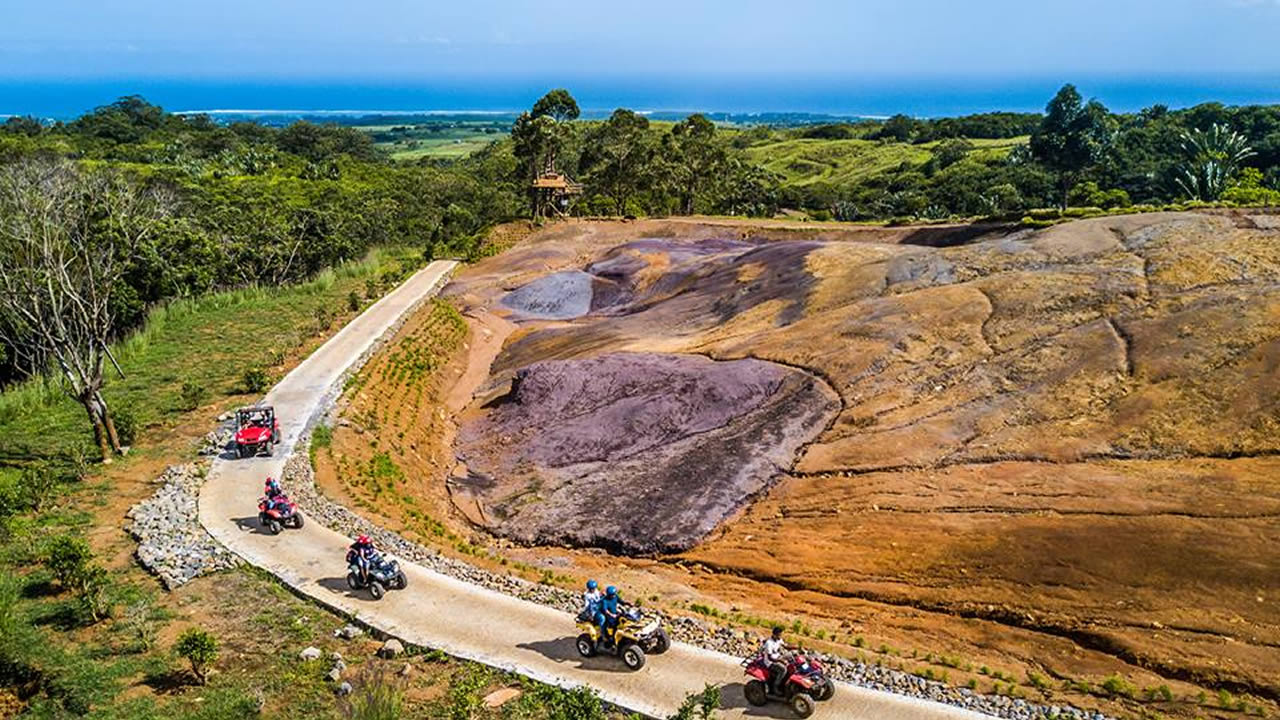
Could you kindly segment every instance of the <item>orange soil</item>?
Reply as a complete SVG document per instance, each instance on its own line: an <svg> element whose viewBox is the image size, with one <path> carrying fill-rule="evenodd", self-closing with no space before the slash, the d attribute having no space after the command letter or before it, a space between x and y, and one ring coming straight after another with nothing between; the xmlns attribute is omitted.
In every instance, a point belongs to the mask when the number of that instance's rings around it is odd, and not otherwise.
<svg viewBox="0 0 1280 720"><path fill-rule="evenodd" d="M372 437L401 463L415 508L442 523L447 534L420 532L420 538L447 545L456 537L490 548L493 555L579 577L598 574L669 607L697 604L743 619L800 619L848 654L977 681L982 692L994 685L982 666L1010 674L1033 699L1184 717L1234 716L1196 699L1224 688L1274 712L1280 689L1280 493L1277 437L1280 388L1280 244L1246 218L1187 214L1110 218L943 249L902 243L946 244L945 229L803 228L675 221L558 224L535 234L508 252L464 269L448 293L468 319L468 339L431 381L424 407L360 436L359 414L405 402L409 390L380 385L375 358L334 439L334 457L372 458ZM587 550L512 547L478 533L448 498L453 422L481 409L465 400L489 392L488 380L532 360L600 350L703 351L717 357L759 357L815 369L844 397L845 411L778 487L694 549L677 557L626 559ZM510 325L495 308L501 294L546 273L582 267L613 246L641 237L695 239L728 237L823 241L806 259L804 271L815 280L798 321L778 321L790 300L759 302L726 321L704 322L688 314ZM1116 672L1141 687L1170 686L1174 701L1109 699L1064 681L1098 682ZM773 268L743 266L737 276L744 293L758 287ZM321 459L321 482L331 493L353 492ZM1029 687L1028 672L1052 678L1044 691ZM697 285L675 300L696 308ZM414 529L397 504L394 521Z"/></svg>

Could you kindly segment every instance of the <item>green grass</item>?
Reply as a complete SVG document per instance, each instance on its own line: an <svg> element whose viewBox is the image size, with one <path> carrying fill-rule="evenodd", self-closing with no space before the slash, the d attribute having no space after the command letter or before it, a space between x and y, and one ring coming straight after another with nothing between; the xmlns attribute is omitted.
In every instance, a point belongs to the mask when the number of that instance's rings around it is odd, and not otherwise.
<svg viewBox="0 0 1280 720"><path fill-rule="evenodd" d="M938 142L918 144L884 142L862 139L818 139L803 138L768 141L746 148L749 159L783 178L784 184L800 186L821 182L839 185L852 184L892 170L905 163L919 165L929 161ZM1005 155L1014 147L1027 141L1026 137L1008 139L968 141L974 146L972 157L979 159Z"/></svg>
<svg viewBox="0 0 1280 720"><path fill-rule="evenodd" d="M244 371L252 367L270 365L291 354L308 350L320 337L316 311L324 309L330 317L348 316L347 294L363 287L366 278L417 260L413 252L378 250L362 260L323 272L304 284L275 288L251 287L170 302L152 309L143 328L112 348L126 376L122 379L109 367L104 393L110 405L129 408L139 424L138 445L149 444L149 434L162 433L182 420L183 385L203 387L205 407L252 402L254 396L242 395ZM0 392L0 465L77 451L89 453L92 437L83 409L64 394L55 376L41 376Z"/></svg>
<svg viewBox="0 0 1280 720"><path fill-rule="evenodd" d="M459 122L436 124L421 124L409 126L407 130L393 133L393 125L356 126L360 130L370 134L376 142L374 146L386 152L395 160L414 160L422 158L459 159L479 150L504 136L505 132L493 132L492 123L479 121L472 123Z"/></svg>

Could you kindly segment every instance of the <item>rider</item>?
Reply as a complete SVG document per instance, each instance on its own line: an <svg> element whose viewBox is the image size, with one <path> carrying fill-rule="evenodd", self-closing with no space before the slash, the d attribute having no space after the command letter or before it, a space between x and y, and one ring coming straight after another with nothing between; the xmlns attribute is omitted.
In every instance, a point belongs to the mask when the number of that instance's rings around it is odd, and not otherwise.
<svg viewBox="0 0 1280 720"><path fill-rule="evenodd" d="M769 688L771 693L780 695L782 681L786 674L787 667L785 654L788 648L783 639L783 627L775 626L772 630L771 637L766 639L762 644L760 652L769 665Z"/></svg>
<svg viewBox="0 0 1280 720"><path fill-rule="evenodd" d="M583 601L584 605L581 617L595 621L598 625L600 612L599 607L603 596L595 579L589 579L586 585L586 590L583 594Z"/></svg>
<svg viewBox="0 0 1280 720"><path fill-rule="evenodd" d="M363 579L367 578L370 564L377 555L377 551L368 535L360 535L355 542L350 545L347 556L347 563L356 565Z"/></svg>
<svg viewBox="0 0 1280 720"><path fill-rule="evenodd" d="M279 482L275 479L271 477L267 477L264 486L264 494L266 502L266 508L268 511L276 508L281 502L285 496Z"/></svg>
<svg viewBox="0 0 1280 720"><path fill-rule="evenodd" d="M619 607L620 599L617 588L613 586L608 586L600 603L600 611L597 615L597 619L600 629L601 638L613 643L618 623L620 609Z"/></svg>

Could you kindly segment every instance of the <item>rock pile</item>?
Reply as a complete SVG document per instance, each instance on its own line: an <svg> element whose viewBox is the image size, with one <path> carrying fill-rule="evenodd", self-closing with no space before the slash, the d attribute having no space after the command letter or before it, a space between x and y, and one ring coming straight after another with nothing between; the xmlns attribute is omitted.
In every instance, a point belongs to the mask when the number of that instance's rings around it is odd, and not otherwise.
<svg viewBox="0 0 1280 720"><path fill-rule="evenodd" d="M232 567L239 563L238 558L215 541L199 523L197 512L198 491L205 477L205 468L195 464L169 466L155 481L163 485L154 495L134 506L126 515L132 522L127 529L139 543L137 557L144 567L157 575L168 590L176 588L204 574Z"/></svg>

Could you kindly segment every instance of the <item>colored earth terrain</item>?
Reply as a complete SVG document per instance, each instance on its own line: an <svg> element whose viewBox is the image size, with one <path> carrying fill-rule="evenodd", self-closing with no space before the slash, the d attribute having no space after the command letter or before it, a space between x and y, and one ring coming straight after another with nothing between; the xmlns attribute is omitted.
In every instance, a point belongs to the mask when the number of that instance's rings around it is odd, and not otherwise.
<svg viewBox="0 0 1280 720"><path fill-rule="evenodd" d="M1174 695L1159 711L1188 716L1213 714L1188 697L1220 691L1274 704L1280 690L1280 271L1280 224L1275 216L1222 211L1105 217L1036 230L1006 226L858 227L712 221L570 222L539 229L504 252L463 269L444 293L469 328L411 422L393 423L416 512L438 519L437 536L500 539L530 563L586 573L612 572L632 586L727 617L798 617L882 658L902 657L901 647L931 648L928 661L966 672L997 663L1044 680L1045 696L1138 697L1140 690L1099 692L1090 685L1115 674ZM351 416L404 400L375 382L353 397ZM338 429L334 450L355 459L361 450Z"/></svg>

